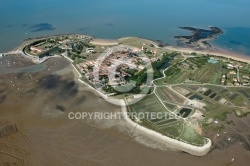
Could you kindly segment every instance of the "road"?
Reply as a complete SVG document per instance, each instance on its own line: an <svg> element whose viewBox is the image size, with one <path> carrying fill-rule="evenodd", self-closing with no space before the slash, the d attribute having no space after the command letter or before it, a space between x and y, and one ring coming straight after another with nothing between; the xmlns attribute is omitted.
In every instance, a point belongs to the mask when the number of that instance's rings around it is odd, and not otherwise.
<svg viewBox="0 0 250 166"><path fill-rule="evenodd" d="M238 67L236 67L237 71L237 79L240 84L240 72Z"/></svg>

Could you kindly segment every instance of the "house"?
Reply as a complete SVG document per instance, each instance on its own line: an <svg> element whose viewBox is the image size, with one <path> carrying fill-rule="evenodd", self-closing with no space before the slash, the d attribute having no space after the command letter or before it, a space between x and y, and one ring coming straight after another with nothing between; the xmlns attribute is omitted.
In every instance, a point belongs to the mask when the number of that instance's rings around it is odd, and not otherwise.
<svg viewBox="0 0 250 166"><path fill-rule="evenodd" d="M230 71L229 74L231 75L235 75L236 73L236 71Z"/></svg>
<svg viewBox="0 0 250 166"><path fill-rule="evenodd" d="M142 70L145 68L143 65L139 65L138 67L141 71Z"/></svg>
<svg viewBox="0 0 250 166"><path fill-rule="evenodd" d="M228 67L235 67L231 64L227 64Z"/></svg>
<svg viewBox="0 0 250 166"><path fill-rule="evenodd" d="M133 52L136 53L141 53L139 52L143 51L138 48L134 48Z"/></svg>
<svg viewBox="0 0 250 166"><path fill-rule="evenodd" d="M109 84L111 86L118 86L120 84L117 82L109 81L108 85Z"/></svg>
<svg viewBox="0 0 250 166"><path fill-rule="evenodd" d="M233 81L236 82L238 81L237 78L233 78Z"/></svg>
<svg viewBox="0 0 250 166"><path fill-rule="evenodd" d="M60 41L59 40L59 44L66 44L71 42L71 40L67 39L66 40Z"/></svg>
<svg viewBox="0 0 250 166"><path fill-rule="evenodd" d="M90 53L94 52L94 49L92 48L87 48L86 51L86 53Z"/></svg>
<svg viewBox="0 0 250 166"><path fill-rule="evenodd" d="M225 82L225 78L222 78L221 83L222 84L226 83Z"/></svg>
<svg viewBox="0 0 250 166"><path fill-rule="evenodd" d="M226 82L223 80L221 80L221 84L224 84Z"/></svg>
<svg viewBox="0 0 250 166"><path fill-rule="evenodd" d="M240 64L236 64L235 66L240 68L244 67Z"/></svg>
<svg viewBox="0 0 250 166"><path fill-rule="evenodd" d="M245 76L245 75L241 77L244 79L250 79L250 77L249 76Z"/></svg>

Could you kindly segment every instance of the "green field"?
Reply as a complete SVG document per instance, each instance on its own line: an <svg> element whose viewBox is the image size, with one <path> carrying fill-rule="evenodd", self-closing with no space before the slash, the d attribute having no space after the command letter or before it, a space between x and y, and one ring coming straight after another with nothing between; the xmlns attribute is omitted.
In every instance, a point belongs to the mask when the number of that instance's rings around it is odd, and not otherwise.
<svg viewBox="0 0 250 166"><path fill-rule="evenodd" d="M185 125L184 126L183 133L180 135L180 139L184 140L188 142L196 143L198 145L196 146L203 145L204 143L204 138L201 136L192 128L187 124Z"/></svg>
<svg viewBox="0 0 250 166"><path fill-rule="evenodd" d="M176 109L176 105L168 103L169 102L164 102L165 106L171 111L174 111Z"/></svg>
<svg viewBox="0 0 250 166"><path fill-rule="evenodd" d="M182 118L174 118L174 116L169 117L168 115L167 117L163 117L159 118L160 119L150 117L146 119L140 119L141 121L140 125L156 131L162 134L175 139L195 145L200 146L202 146L204 142L204 138L197 133L189 126L186 123ZM148 112L159 113L169 113L170 115L174 115L166 109L154 94L151 94L146 97L140 101L133 105L128 106L128 112L144 113ZM169 105L169 107L175 108L175 106L171 104L167 104Z"/></svg>
<svg viewBox="0 0 250 166"><path fill-rule="evenodd" d="M169 69L165 71L166 77L155 81L155 84L159 85L166 84L173 84L186 82L190 82L190 81L194 82L203 83L220 84L221 79L221 75L227 72L227 69L222 68L223 64L224 63L220 62L216 64L209 63L207 62L209 58L210 57L204 56L199 56L201 57L188 58L184 61L171 66Z"/></svg>
<svg viewBox="0 0 250 166"><path fill-rule="evenodd" d="M186 100L184 98L177 94L173 91L166 87L157 87L156 90L157 95L159 96L162 101L168 101L174 103L182 103Z"/></svg>

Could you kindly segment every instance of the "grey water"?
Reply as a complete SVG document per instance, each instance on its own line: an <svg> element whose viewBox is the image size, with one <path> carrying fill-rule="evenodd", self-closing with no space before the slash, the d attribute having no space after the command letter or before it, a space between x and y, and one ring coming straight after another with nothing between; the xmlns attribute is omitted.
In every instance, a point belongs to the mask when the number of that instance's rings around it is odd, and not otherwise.
<svg viewBox="0 0 250 166"><path fill-rule="evenodd" d="M249 18L250 12L249 8L250 4L250 0L156 0L126 0L122 1L114 0L29 0L0 0L0 52L6 52L16 47L24 40L28 38L49 35L71 33L89 34L99 38L107 38L112 39L129 36L137 36L150 39L158 40L162 40L172 45L176 45L176 41L173 37L177 35L187 35L190 33L177 27L186 26L192 26L200 28L206 28L209 26L218 26L226 32L216 40L212 42L212 45L238 52L243 54L250 55L250 23Z"/></svg>
<svg viewBox="0 0 250 166"><path fill-rule="evenodd" d="M34 73L39 72L45 70L47 66L45 65L47 64L42 63L40 64L36 64L31 66L19 68L13 69L7 69L5 68L4 70L0 70L0 75L3 74L7 74L22 73Z"/></svg>

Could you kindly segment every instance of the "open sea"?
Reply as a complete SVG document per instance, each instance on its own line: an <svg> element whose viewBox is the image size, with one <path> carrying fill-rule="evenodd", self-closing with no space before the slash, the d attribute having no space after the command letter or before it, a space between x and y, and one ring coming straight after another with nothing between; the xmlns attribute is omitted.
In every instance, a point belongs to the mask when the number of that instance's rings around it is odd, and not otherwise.
<svg viewBox="0 0 250 166"><path fill-rule="evenodd" d="M179 29L180 26L192 26L200 28L206 28L209 26L216 26L221 28L226 32L216 40L211 43L212 45L244 54L250 56L250 22L249 20L250 12L249 8L250 4L250 0L156 0L66 0L0 0L0 52L5 52L17 47L25 38L56 34L73 33L88 34L100 38L106 38L110 39L131 36L137 36L145 38L165 41L170 44L176 45L176 41L173 37L177 35L188 35L189 32Z"/></svg>

